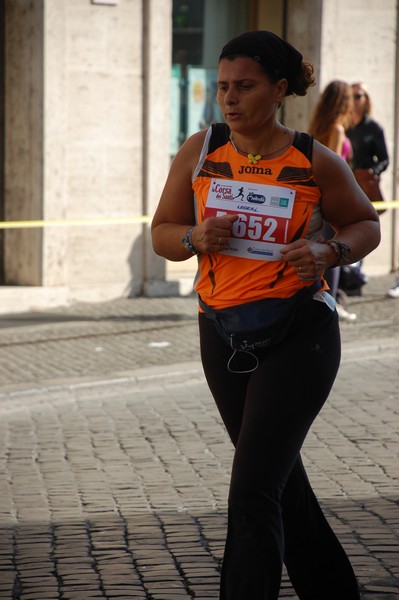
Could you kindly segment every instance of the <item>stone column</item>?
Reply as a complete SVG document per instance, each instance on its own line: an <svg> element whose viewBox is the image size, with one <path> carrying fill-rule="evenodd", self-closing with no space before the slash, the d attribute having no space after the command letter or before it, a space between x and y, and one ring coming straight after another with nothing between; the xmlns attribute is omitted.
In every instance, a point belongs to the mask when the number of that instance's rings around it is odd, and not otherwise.
<svg viewBox="0 0 399 600"><path fill-rule="evenodd" d="M144 4L144 12L143 16L144 30L143 72L144 78L143 109L144 119L143 142L143 178L144 182L143 205L143 214L153 215L156 207L170 167L169 148L170 94L172 26L172 0L148 0ZM166 270L165 260L156 255L152 248L150 230L150 223L144 227L143 243L144 247L144 270L143 293L149 296L155 296L172 294L177 292L177 283L169 283L165 280Z"/></svg>
<svg viewBox="0 0 399 600"><path fill-rule="evenodd" d="M305 97L288 97L284 104L284 119L287 126L300 131L307 131L311 112L320 92L320 78L321 66L320 62L322 31L322 10L323 0L290 0L288 4L286 30L286 39L300 50L306 60L314 64L316 79L316 85L310 89Z"/></svg>
<svg viewBox="0 0 399 600"><path fill-rule="evenodd" d="M42 219L43 174L43 1L28 2L24 0L6 0L5 45L5 166L4 170L5 188L5 202L4 213L6 221L21 220ZM6 230L4 251L5 281L6 285L42 285L42 229L17 229Z"/></svg>

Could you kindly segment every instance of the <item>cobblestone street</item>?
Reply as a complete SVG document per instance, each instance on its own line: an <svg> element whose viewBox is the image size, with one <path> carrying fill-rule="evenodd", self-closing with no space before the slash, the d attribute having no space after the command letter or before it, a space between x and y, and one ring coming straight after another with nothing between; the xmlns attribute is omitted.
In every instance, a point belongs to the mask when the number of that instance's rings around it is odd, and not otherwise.
<svg viewBox="0 0 399 600"><path fill-rule="evenodd" d="M226 529L226 503L233 450L207 388L198 359L194 298L147 300L143 298L53 311L47 314L15 315L0 332L0 360L2 384L0 402L0 594L1 600L132 600L218 599L219 574ZM370 282L367 294L350 302L359 319L355 324L343 325L343 361L333 392L306 440L303 455L313 486L329 519L348 552L360 582L365 600L392 600L399 597L398 420L398 303L384 299L381 290L387 281ZM296 598L285 573L280 598Z"/></svg>

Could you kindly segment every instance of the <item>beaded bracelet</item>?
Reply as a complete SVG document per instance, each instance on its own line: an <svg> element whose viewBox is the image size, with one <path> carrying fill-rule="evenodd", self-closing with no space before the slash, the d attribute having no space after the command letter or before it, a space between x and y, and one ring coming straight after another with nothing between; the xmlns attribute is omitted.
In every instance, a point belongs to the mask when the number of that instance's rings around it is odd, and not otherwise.
<svg viewBox="0 0 399 600"><path fill-rule="evenodd" d="M332 267L339 266L343 265L345 262L349 264L350 260L346 255L351 253L351 249L345 244L336 239L332 239L324 242L326 244L330 246L333 250L336 257L336 261Z"/></svg>

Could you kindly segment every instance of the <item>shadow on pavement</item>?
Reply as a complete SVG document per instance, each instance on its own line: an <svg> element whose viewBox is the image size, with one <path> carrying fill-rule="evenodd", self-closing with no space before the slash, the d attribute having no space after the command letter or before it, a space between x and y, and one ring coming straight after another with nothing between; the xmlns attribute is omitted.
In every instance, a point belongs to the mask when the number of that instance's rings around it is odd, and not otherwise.
<svg viewBox="0 0 399 600"><path fill-rule="evenodd" d="M78 597L103 599L114 597L159 600L173 600L197 598L218 598L219 576L226 529L226 515L219 511L203 513L175 512L166 510L162 512L135 511L118 514L118 499L116 496L115 516L101 514L101 506L86 506L88 510L96 513L86 520L64 518L58 519L55 513L53 523L44 523L39 520L18 523L12 528L1 526L0 595L3 599L19 600L35 593L37 598L54 600ZM348 552L361 585L365 600L399 598L399 581L394 575L398 562L398 540L387 525L397 518L397 504L394 498L369 498L362 500L351 501L341 500L324 503L324 510ZM296 598L287 577L284 573L280 598Z"/></svg>

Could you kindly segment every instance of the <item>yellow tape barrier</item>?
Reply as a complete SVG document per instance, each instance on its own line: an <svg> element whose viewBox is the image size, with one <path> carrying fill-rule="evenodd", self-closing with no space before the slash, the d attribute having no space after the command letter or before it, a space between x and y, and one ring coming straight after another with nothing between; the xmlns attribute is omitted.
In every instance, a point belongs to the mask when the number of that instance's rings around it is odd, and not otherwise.
<svg viewBox="0 0 399 600"><path fill-rule="evenodd" d="M399 208L399 201L378 201L376 202L372 202L373 206L377 209L384 208L388 209L391 208Z"/></svg>
<svg viewBox="0 0 399 600"><path fill-rule="evenodd" d="M41 220L21 221L0 221L0 229L32 228L58 227L67 226L77 226L98 225L143 223L147 223L151 221L151 217L146 215L135 217L114 217L102 218L80 219Z"/></svg>
<svg viewBox="0 0 399 600"><path fill-rule="evenodd" d="M147 223L151 221L152 217L145 215L134 217L112 217L102 218L80 219L41 220L19 221L0 221L0 229L42 228L51 227L77 226L100 225L128 224ZM376 209L385 208L383 209L399 208L399 201L380 201L371 203Z"/></svg>

